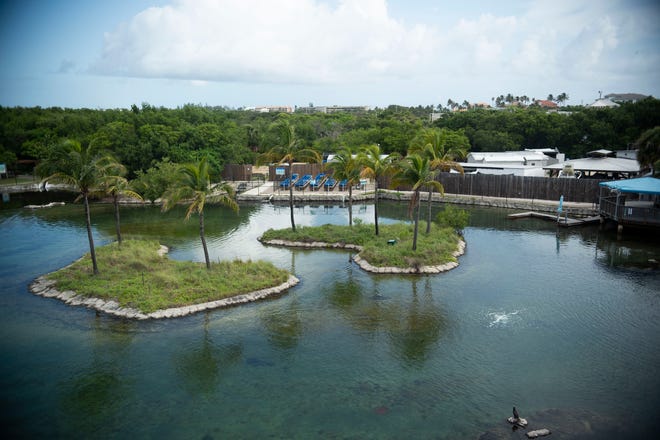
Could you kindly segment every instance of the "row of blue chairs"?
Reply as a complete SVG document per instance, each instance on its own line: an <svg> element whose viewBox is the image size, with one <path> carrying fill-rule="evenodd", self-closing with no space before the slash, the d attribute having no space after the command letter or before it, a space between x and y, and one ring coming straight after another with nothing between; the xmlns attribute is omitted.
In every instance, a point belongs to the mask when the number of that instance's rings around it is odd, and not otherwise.
<svg viewBox="0 0 660 440"><path fill-rule="evenodd" d="M289 187L293 185L296 189L301 190L308 186L313 190L317 190L323 187L325 191L331 191L338 186L340 191L345 191L348 184L347 178L337 182L337 180L331 177L326 178L326 174L322 173L317 174L313 179L312 175L306 174L299 178L298 174L294 173L291 178L287 178L280 182L279 185L280 189L289 189Z"/></svg>

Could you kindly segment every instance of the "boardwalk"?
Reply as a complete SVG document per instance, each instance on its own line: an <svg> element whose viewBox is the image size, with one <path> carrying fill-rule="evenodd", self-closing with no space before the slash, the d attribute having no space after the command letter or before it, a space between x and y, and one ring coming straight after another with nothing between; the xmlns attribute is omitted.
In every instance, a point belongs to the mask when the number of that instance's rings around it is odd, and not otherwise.
<svg viewBox="0 0 660 440"><path fill-rule="evenodd" d="M517 213L508 215L507 218L512 219L516 219L532 217L557 222L558 226L566 227L586 225L587 224L597 223L601 221L601 216L592 216L578 219L565 216L561 217L554 214L545 213L530 211L527 212Z"/></svg>

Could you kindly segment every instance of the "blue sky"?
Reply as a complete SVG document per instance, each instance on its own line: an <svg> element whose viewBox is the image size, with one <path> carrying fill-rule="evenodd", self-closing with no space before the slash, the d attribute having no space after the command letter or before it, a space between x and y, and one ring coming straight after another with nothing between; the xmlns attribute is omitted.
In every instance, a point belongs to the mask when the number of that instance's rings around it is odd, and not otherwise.
<svg viewBox="0 0 660 440"><path fill-rule="evenodd" d="M0 106L119 108L147 102L155 106L177 107L188 103L237 107L267 105L367 105L372 106L445 104L449 98L455 101L490 102L492 97L508 93L540 98L567 92L570 104L588 104L602 94L633 92L660 96L660 4L653 0L533 0L529 1L361 0L218 0L0 1Z"/></svg>

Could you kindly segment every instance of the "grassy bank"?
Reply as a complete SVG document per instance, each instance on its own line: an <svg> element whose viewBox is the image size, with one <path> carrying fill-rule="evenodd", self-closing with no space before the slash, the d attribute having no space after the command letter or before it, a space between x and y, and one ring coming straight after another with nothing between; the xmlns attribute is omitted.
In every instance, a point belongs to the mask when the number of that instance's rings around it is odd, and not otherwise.
<svg viewBox="0 0 660 440"><path fill-rule="evenodd" d="M175 261L157 254L160 245L154 241L124 241L120 247L115 243L96 249L100 275L91 276L91 263L89 254L70 266L47 276L57 282L57 287L60 291L71 290L81 295L109 300L114 299L123 307L130 307L148 313L161 309L203 303L279 285L287 281L289 275L287 271L279 269L267 262L257 262L227 261L212 264L211 270L207 270L203 263Z"/></svg>
<svg viewBox="0 0 660 440"><path fill-rule="evenodd" d="M412 252L413 224L403 223L387 225L380 225L380 235L375 237L373 225L358 224L351 227L347 226L329 225L314 227L298 227L294 233L291 229L271 230L265 232L262 237L262 241L275 240L282 240L307 243L314 242L353 244L361 246L360 256L374 266L381 267L395 267L404 268L422 266L436 266L457 260L452 254L456 251L460 237L456 234L452 228L432 225L431 232L427 236L424 232L427 223L420 222L419 229L417 250ZM395 244L390 244L389 240L395 240Z"/></svg>

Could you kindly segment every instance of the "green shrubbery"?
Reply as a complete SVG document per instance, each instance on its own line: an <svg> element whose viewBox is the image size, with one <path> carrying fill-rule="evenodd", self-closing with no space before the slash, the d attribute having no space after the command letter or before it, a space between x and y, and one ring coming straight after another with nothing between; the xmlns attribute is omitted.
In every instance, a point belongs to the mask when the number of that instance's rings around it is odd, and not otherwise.
<svg viewBox="0 0 660 440"><path fill-rule="evenodd" d="M277 268L270 263L259 261L255 262L238 260L213 263L208 271L203 263L174 261L158 255L159 244L154 241L139 241L127 240L120 246L115 243L97 249L97 255L100 272L96 277L91 275L89 255L69 266L47 277L57 281L58 291L72 290L80 295L99 298L107 300L114 299L123 307L137 308L145 314L161 309L208 302L275 286L286 282L289 276L288 272Z"/></svg>
<svg viewBox="0 0 660 440"><path fill-rule="evenodd" d="M462 230L468 225L469 218L469 214L467 211L457 208L452 205L446 204L444 209L436 215L435 223L442 227L450 227L459 234L462 234Z"/></svg>
<svg viewBox="0 0 660 440"><path fill-rule="evenodd" d="M408 223L393 224L381 225L380 236L374 235L372 225L357 224L352 227L347 226L329 225L314 227L300 227L294 232L289 229L274 230L270 229L263 234L262 241L275 240L273 239L308 243L315 242L353 244L363 247L360 256L376 267L398 267L402 268L441 265L457 259L453 255L457 248L459 237L450 227L434 227L429 234L419 234L417 250L413 251L411 246L413 238L413 225ZM420 222L420 229L424 227L424 222Z"/></svg>

